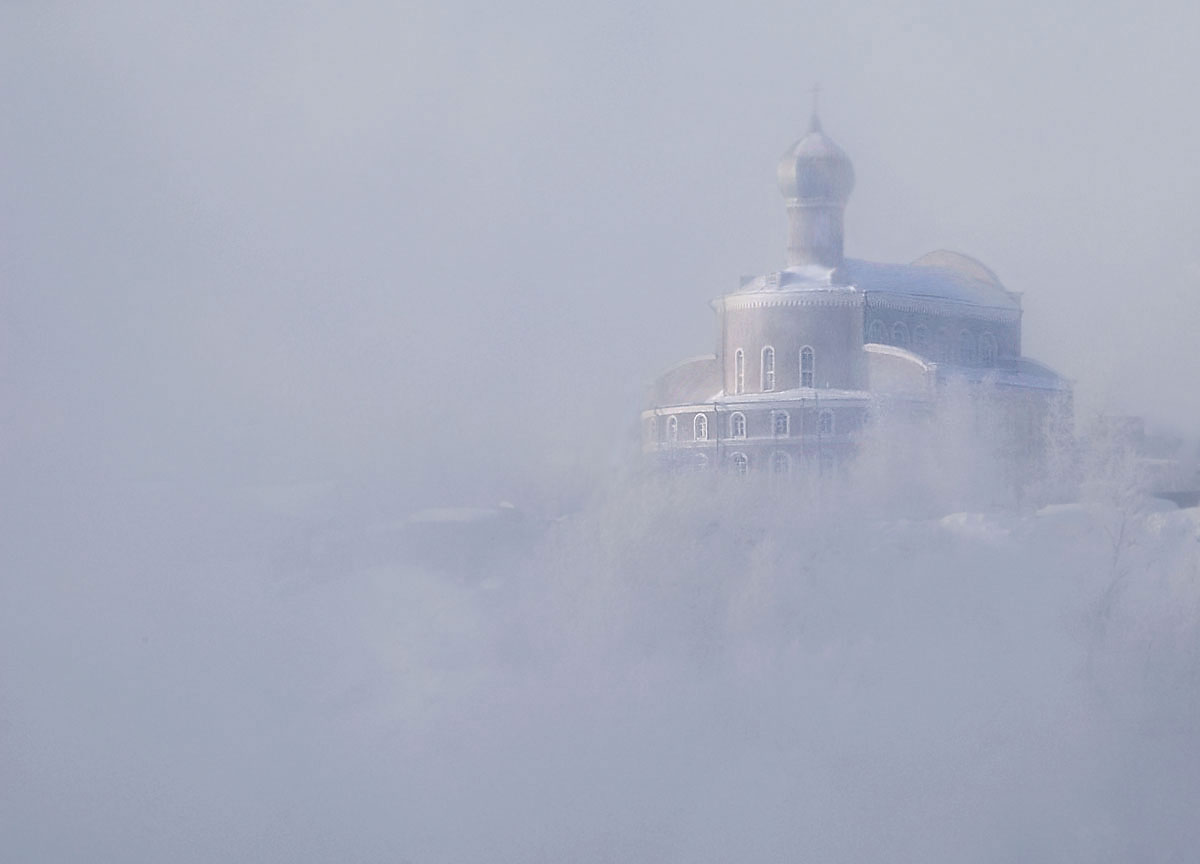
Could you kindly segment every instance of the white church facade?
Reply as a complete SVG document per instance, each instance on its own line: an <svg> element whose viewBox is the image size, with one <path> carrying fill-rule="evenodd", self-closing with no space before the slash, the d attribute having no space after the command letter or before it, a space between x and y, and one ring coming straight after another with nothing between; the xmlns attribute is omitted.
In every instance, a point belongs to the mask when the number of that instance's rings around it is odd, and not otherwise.
<svg viewBox="0 0 1200 864"><path fill-rule="evenodd" d="M948 392L968 392L1000 409L989 414L1007 430L1013 448L1032 453L1049 413L1071 403L1071 384L1052 370L1021 354L1021 295L1007 290L992 271L974 259L956 252L936 251L905 265L850 259L843 256L843 212L856 181L850 158L825 134L815 114L809 131L782 156L777 175L788 213L787 268L749 279L713 303L719 332L717 353L688 359L667 370L653 384L642 424L642 450L658 467L678 471L722 470L738 474L834 471L852 457L872 414L884 406L932 416Z"/></svg>

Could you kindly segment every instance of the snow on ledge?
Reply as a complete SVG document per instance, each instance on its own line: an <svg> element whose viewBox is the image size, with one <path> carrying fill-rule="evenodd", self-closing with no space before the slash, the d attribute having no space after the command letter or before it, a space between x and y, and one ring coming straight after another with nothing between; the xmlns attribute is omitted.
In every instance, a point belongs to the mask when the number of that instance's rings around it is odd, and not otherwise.
<svg viewBox="0 0 1200 864"><path fill-rule="evenodd" d="M929 361L910 350L896 346L879 343L866 343L863 347L867 353L887 355L906 360L917 365L925 372L936 370L937 364Z"/></svg>

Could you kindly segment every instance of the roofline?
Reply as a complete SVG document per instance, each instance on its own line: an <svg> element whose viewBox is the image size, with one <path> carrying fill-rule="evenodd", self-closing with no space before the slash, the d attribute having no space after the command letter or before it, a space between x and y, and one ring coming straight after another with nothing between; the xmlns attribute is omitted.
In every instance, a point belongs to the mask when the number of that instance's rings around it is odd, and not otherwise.
<svg viewBox="0 0 1200 864"><path fill-rule="evenodd" d="M1016 307L979 304L968 301L934 295L928 295L872 290L864 290L863 294L866 301L864 306L894 308L903 311L922 312L928 314L936 314L947 312L974 317L986 318L990 320L1015 320L1020 318L1023 311L1018 303Z"/></svg>
<svg viewBox="0 0 1200 864"><path fill-rule="evenodd" d="M859 404L869 403L878 395L871 391L861 390L832 390L820 388L799 388L791 390L778 391L762 394L745 394L735 397L728 397L722 393L710 401L651 406L641 411L641 418L647 418L689 412L720 412L769 408L800 403L801 407L807 407L802 403ZM758 397L749 399L745 396Z"/></svg>
<svg viewBox="0 0 1200 864"><path fill-rule="evenodd" d="M671 372L684 367L689 364L701 361L706 361L710 360L716 362L718 358L714 352L709 354L697 355L683 359L662 370L657 377L661 378Z"/></svg>
<svg viewBox="0 0 1200 864"><path fill-rule="evenodd" d="M893 356L906 360L920 366L923 372L937 371L938 364L932 362L910 350L901 347L879 343L866 343L862 346L865 352L869 353Z"/></svg>

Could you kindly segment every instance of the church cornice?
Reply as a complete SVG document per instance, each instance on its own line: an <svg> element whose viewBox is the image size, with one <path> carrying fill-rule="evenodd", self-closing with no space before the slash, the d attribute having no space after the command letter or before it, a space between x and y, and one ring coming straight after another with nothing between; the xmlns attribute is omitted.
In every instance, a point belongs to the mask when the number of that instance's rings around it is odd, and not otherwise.
<svg viewBox="0 0 1200 864"><path fill-rule="evenodd" d="M842 291L788 291L764 292L726 295L721 300L726 310L738 310L781 307L859 307L863 305L864 295L851 289Z"/></svg>
<svg viewBox="0 0 1200 864"><path fill-rule="evenodd" d="M878 292L865 292L865 307L869 309L888 309L904 312L940 316L966 317L992 321L1017 322L1021 317L1021 310L993 307L979 306L974 304L934 297L919 297Z"/></svg>
<svg viewBox="0 0 1200 864"><path fill-rule="evenodd" d="M964 317L993 321L1016 322L1021 319L1021 310L977 305L945 298L915 296L872 291L863 292L852 288L837 290L774 291L728 294L716 301L727 310L742 310L783 307L849 307L884 308L898 311L939 316Z"/></svg>
<svg viewBox="0 0 1200 864"><path fill-rule="evenodd" d="M673 414L751 412L781 410L814 410L821 407L836 408L867 407L877 394L870 391L856 390L836 390L821 388L800 388L791 390L733 396L722 395L711 401L658 405L644 409L640 414L643 419L669 416Z"/></svg>

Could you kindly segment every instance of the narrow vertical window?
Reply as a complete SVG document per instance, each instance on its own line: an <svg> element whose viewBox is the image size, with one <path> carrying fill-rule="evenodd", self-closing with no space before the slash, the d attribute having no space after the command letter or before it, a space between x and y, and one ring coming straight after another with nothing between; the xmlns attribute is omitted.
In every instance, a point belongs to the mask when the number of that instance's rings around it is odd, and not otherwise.
<svg viewBox="0 0 1200 864"><path fill-rule="evenodd" d="M761 370L761 388L764 393L775 390L775 353L773 347L767 346L762 349Z"/></svg>
<svg viewBox="0 0 1200 864"><path fill-rule="evenodd" d="M674 414L668 418L667 425L667 440L670 442L674 442L678 440L678 419Z"/></svg>
<svg viewBox="0 0 1200 864"><path fill-rule="evenodd" d="M744 454L739 452L732 454L731 459L734 471L740 476L745 476L748 472L748 457Z"/></svg>
<svg viewBox="0 0 1200 864"><path fill-rule="evenodd" d="M741 439L746 438L746 420L745 415L740 412L735 412L730 417L730 438Z"/></svg>
<svg viewBox="0 0 1200 864"><path fill-rule="evenodd" d="M872 343L881 344L886 342L886 329L884 323L877 319L870 322L868 333L868 342Z"/></svg>
<svg viewBox="0 0 1200 864"><path fill-rule="evenodd" d="M709 467L709 460L707 455L703 453L696 453L693 462L693 469L698 473L707 471Z"/></svg>
<svg viewBox="0 0 1200 864"><path fill-rule="evenodd" d="M995 337L989 332L985 332L979 336L979 361L982 365L989 366L994 366L997 358L997 343Z"/></svg>
<svg viewBox="0 0 1200 864"><path fill-rule="evenodd" d="M789 433L790 418L788 413L784 411L778 411L773 413L773 432L776 437L787 437Z"/></svg>
<svg viewBox="0 0 1200 864"><path fill-rule="evenodd" d="M789 455L786 452L778 451L772 455L772 470L775 475L786 475L790 473L791 463Z"/></svg>
<svg viewBox="0 0 1200 864"><path fill-rule="evenodd" d="M700 441L708 440L708 422L705 414L696 414L694 421L694 436L695 440Z"/></svg>
<svg viewBox="0 0 1200 864"><path fill-rule="evenodd" d="M735 353L735 394L744 394L745 367L743 350L738 348Z"/></svg>
<svg viewBox="0 0 1200 864"><path fill-rule="evenodd" d="M972 365L975 361L975 350L976 344L974 339L968 330L961 330L959 340L959 360L962 365Z"/></svg>
<svg viewBox="0 0 1200 864"><path fill-rule="evenodd" d="M812 347L806 346L800 350L800 386L810 388L814 386L814 353Z"/></svg>
<svg viewBox="0 0 1200 864"><path fill-rule="evenodd" d="M953 348L949 331L944 327L939 329L936 338L935 355L937 360L943 362L952 362L953 358Z"/></svg>
<svg viewBox="0 0 1200 864"><path fill-rule="evenodd" d="M897 322L893 323L892 332L892 344L904 348L909 347L909 333L907 325L903 322Z"/></svg>
<svg viewBox="0 0 1200 864"><path fill-rule="evenodd" d="M822 434L832 434L834 431L834 415L832 411L827 409L820 412L819 419L819 432Z"/></svg>

